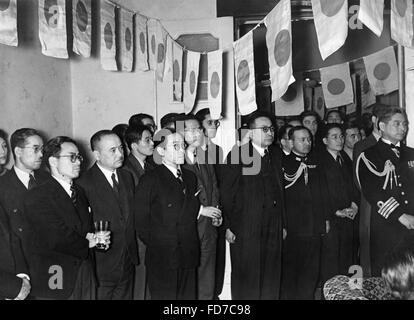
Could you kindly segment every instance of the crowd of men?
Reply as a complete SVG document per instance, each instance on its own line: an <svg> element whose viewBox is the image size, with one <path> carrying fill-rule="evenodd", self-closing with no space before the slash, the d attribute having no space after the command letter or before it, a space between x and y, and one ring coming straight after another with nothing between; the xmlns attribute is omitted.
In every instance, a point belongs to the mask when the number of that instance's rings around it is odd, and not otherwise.
<svg viewBox="0 0 414 320"><path fill-rule="evenodd" d="M348 274L350 266L361 265L364 276L381 276L381 269L390 263L389 256L401 248L411 248L414 223L414 150L404 145L408 124L405 112L397 107L375 104L372 113L372 133L362 140L359 125L345 120L338 110L330 110L323 123L313 111L304 111L298 120L278 125L274 116L262 111L253 111L240 131L238 141L225 158L221 147L213 143L221 120L211 118L208 108L193 115L168 114L161 119L161 129L157 130L153 117L146 114L133 115L127 123L96 132L89 141L95 163L85 172L81 172L83 158L75 140L60 135L45 142L37 130L29 128L18 129L8 138L5 132L0 131L0 293L0 299L37 299L112 300L149 299L162 300L216 300L223 289L226 241L230 244L231 268L231 293L233 299L314 299L316 289L334 275ZM9 154L13 156L14 166L6 170Z"/></svg>

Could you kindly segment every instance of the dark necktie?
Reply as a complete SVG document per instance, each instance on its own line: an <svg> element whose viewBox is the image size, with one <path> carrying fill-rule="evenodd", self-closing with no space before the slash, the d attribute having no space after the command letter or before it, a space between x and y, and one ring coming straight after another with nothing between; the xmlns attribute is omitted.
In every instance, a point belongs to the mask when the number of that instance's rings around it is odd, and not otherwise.
<svg viewBox="0 0 414 320"><path fill-rule="evenodd" d="M116 179L115 173L114 172L111 176L112 181L113 185L113 189L117 196L119 196L119 184L117 180Z"/></svg>
<svg viewBox="0 0 414 320"><path fill-rule="evenodd" d="M143 166L144 172L147 172L148 168L148 165L146 161L144 161L144 168Z"/></svg>
<svg viewBox="0 0 414 320"><path fill-rule="evenodd" d="M180 169L177 169L177 178L181 184L182 182L183 184L182 173Z"/></svg>
<svg viewBox="0 0 414 320"><path fill-rule="evenodd" d="M74 184L73 183L70 187L71 193L71 198L72 202L76 207L77 201L77 192L76 188Z"/></svg>
<svg viewBox="0 0 414 320"><path fill-rule="evenodd" d="M28 190L30 190L37 186L37 184L36 179L35 179L33 174L29 174Z"/></svg>
<svg viewBox="0 0 414 320"><path fill-rule="evenodd" d="M343 161L341 156L339 154L336 159L336 162L340 165L338 166L342 166Z"/></svg>
<svg viewBox="0 0 414 320"><path fill-rule="evenodd" d="M399 147L395 145L391 144L391 148L394 153L395 153L398 158L400 157L400 147Z"/></svg>

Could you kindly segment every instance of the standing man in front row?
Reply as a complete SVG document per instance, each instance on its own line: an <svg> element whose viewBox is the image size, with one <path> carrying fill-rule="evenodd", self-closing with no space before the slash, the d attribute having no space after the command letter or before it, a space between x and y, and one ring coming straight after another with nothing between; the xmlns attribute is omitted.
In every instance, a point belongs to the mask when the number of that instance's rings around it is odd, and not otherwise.
<svg viewBox="0 0 414 320"><path fill-rule="evenodd" d="M96 162L82 177L79 181L79 185L84 189L93 214L94 221L104 220L109 222L112 243L109 251L96 251L96 257L97 275L99 284L98 289L98 300L131 300L133 293L134 265L139 264L137 241L136 242L135 221L133 207L134 183L132 175L121 168L124 158L122 143L116 134L108 130L103 130L94 134L91 139L91 146Z"/></svg>
<svg viewBox="0 0 414 320"><path fill-rule="evenodd" d="M183 137L177 133L166 134L164 141L157 147L157 151L161 157L162 164L146 174L141 178L135 198L138 232L141 239L147 247L145 262L147 269L148 284L152 300L192 300L196 298L196 273L200 257L200 250L197 229L197 218L200 206L197 197L197 179L193 172L181 167L185 160L185 145Z"/></svg>
<svg viewBox="0 0 414 320"><path fill-rule="evenodd" d="M372 276L381 276L381 269L385 262L385 257L398 245L409 237L413 235L414 223L414 150L402 144L408 130L408 122L405 112L397 107L391 107L383 110L378 116L378 127L381 133L381 137L377 144L363 152L358 158L356 165L357 170L356 174L363 193L371 206L371 239L370 244Z"/></svg>
<svg viewBox="0 0 414 320"><path fill-rule="evenodd" d="M280 160L280 150L276 147L271 146L274 140L274 133L275 129L267 113L257 111L251 115L248 122L250 141L240 147L235 146L227 158L227 167L223 172L223 177L220 190L226 227L226 237L230 244L232 266L231 287L233 299L278 299L281 279L281 263L284 214L284 202L282 180L283 175Z"/></svg>

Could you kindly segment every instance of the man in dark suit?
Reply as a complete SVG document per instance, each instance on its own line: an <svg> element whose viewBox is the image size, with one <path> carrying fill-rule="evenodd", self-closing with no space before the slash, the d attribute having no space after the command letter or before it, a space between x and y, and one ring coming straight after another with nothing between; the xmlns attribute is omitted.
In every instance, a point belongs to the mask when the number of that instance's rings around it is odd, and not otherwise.
<svg viewBox="0 0 414 320"><path fill-rule="evenodd" d="M40 135L36 130L28 128L23 128L14 132L11 136L10 143L15 163L13 168L0 177L0 203L8 214L12 230L20 239L25 229L25 223L22 214L24 200L29 190L42 183L50 177L47 173L39 169L42 163L43 153L43 140Z"/></svg>
<svg viewBox="0 0 414 320"><path fill-rule="evenodd" d="M105 252L96 252L96 260L98 283L98 299L107 300L132 300L133 291L134 265L139 264L138 250L136 238L134 213L133 206L134 184L132 175L121 168L124 159L122 143L117 135L108 130L103 130L94 134L91 139L91 146L96 162L79 180L79 184L84 190L92 211L94 221L102 220L109 221L112 238L111 248Z"/></svg>
<svg viewBox="0 0 414 320"><path fill-rule="evenodd" d="M136 194L135 200L138 232L140 237L147 247L145 262L147 268L148 284L152 299L159 300L169 299L174 300L196 299L196 272L200 257L200 249L197 231L197 217L200 212L200 206L197 197L197 180L195 175L190 171L181 167L185 160L185 146L183 137L176 132L165 136L161 144L157 147L157 151L161 157L162 164L144 175L141 179Z"/></svg>
<svg viewBox="0 0 414 320"><path fill-rule="evenodd" d="M96 244L96 237L92 232L92 221L85 195L72 181L79 176L82 159L75 142L67 137L61 136L52 139L45 145L44 152L46 163L50 170L52 178L29 192L25 200L25 217L29 223L24 242L24 248L30 265L33 288L33 295L38 299L94 300L96 296L96 284L94 270L93 248ZM105 240L108 248L109 242L109 232L105 232Z"/></svg>
<svg viewBox="0 0 414 320"><path fill-rule="evenodd" d="M370 220L371 208L369 203L361 192L359 221L360 256L360 262L364 272L364 276L370 277L371 274L370 255ZM385 105L376 103L373 107L371 120L373 124L373 130L370 136L355 144L353 152L353 172L354 182L360 191L362 190L356 178L356 162L361 153L373 146L378 142L381 136L378 126L378 116L389 107Z"/></svg>
<svg viewBox="0 0 414 320"><path fill-rule="evenodd" d="M251 141L239 147L235 146L227 158L227 163L220 188L220 193L226 227L226 237L230 244L232 268L231 287L233 299L278 299L280 286L282 245L284 216L284 201L282 179L283 175L280 160L280 150L271 146L274 140L274 128L271 121L271 116L266 113L258 111L252 114L249 118L248 124Z"/></svg>
<svg viewBox="0 0 414 320"><path fill-rule="evenodd" d="M361 186L362 192L372 207L370 220L371 226L370 241L371 271L373 276L380 276L386 257L392 250L414 234L414 204L412 200L414 196L414 149L401 145L408 130L408 122L405 112L397 107L390 107L378 114L378 124L381 134L381 138L377 144L363 152L357 160L357 179Z"/></svg>
<svg viewBox="0 0 414 320"><path fill-rule="evenodd" d="M8 299L25 300L31 289L30 279L28 275L28 269L23 254L20 241L11 230L8 217L3 208L0 205L0 262L1 260L0 269L0 300Z"/></svg>
<svg viewBox="0 0 414 320"><path fill-rule="evenodd" d="M219 192L214 166L206 163L207 151L202 149L202 145L204 140L200 122L195 116L188 115L185 120L184 135L185 141L188 146L186 150L186 163L183 167L192 171L197 177L198 191L197 189L199 202L207 210L202 210L198 220L198 231L200 242L200 265L197 270L198 278L198 300L213 300L215 288L215 279L216 257L217 227L221 226L222 220L221 213L219 209Z"/></svg>

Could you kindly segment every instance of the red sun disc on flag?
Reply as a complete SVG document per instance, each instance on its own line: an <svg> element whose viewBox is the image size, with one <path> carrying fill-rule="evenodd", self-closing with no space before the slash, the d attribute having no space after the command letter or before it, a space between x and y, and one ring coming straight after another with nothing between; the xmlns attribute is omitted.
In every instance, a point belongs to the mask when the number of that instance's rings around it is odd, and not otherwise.
<svg viewBox="0 0 414 320"><path fill-rule="evenodd" d="M195 71L191 71L190 75L189 84L190 93L193 94L194 94L195 90L196 82L195 75Z"/></svg>
<svg viewBox="0 0 414 320"><path fill-rule="evenodd" d="M145 36L143 32L141 32L140 35L140 47L142 54L144 54L146 49L146 40Z"/></svg>
<svg viewBox="0 0 414 320"><path fill-rule="evenodd" d="M165 49L164 44L160 43L159 45L158 43L157 58L157 63L162 63L164 61L165 55Z"/></svg>
<svg viewBox="0 0 414 320"><path fill-rule="evenodd" d="M343 93L345 89L345 84L343 80L341 79L336 78L331 80L330 80L327 86L328 91L333 95L338 95Z"/></svg>
<svg viewBox="0 0 414 320"><path fill-rule="evenodd" d="M388 63L382 62L384 63L379 63L379 64L375 66L373 73L375 78L379 80L384 80L388 78L390 76L391 72L391 68Z"/></svg>
<svg viewBox="0 0 414 320"><path fill-rule="evenodd" d="M86 8L83 2L79 0L76 6L76 19L78 28L81 32L85 32L87 28L88 24L88 13Z"/></svg>
<svg viewBox="0 0 414 320"><path fill-rule="evenodd" d="M239 64L237 72L237 83L240 89L243 91L247 90L248 86L249 88L250 76L250 71L248 63L246 60L242 60Z"/></svg>
<svg viewBox="0 0 414 320"><path fill-rule="evenodd" d="M173 64L173 81L177 82L179 81L181 77L180 76L180 72L181 70L180 65L178 61L179 60L175 60Z"/></svg>
<svg viewBox="0 0 414 320"><path fill-rule="evenodd" d="M106 47L109 51L112 47L113 43L113 38L112 27L110 23L109 22L105 24L104 31L104 39Z"/></svg>
<svg viewBox="0 0 414 320"><path fill-rule="evenodd" d="M221 83L220 78L217 72L213 72L210 84L210 91L211 95L213 98L217 98L219 94L220 90Z"/></svg>
<svg viewBox="0 0 414 320"><path fill-rule="evenodd" d="M47 23L50 27L55 28L57 27L59 19L59 7L57 3L57 0L45 0L44 5L44 15Z"/></svg>
<svg viewBox="0 0 414 320"><path fill-rule="evenodd" d="M291 49L291 43L290 34L288 30L284 29L277 34L275 41L274 50L274 55L276 62L279 67L282 67L286 65L290 57Z"/></svg>
<svg viewBox="0 0 414 320"><path fill-rule="evenodd" d="M395 1L395 2L397 13L401 16L399 17L404 17L406 13L407 7L407 0L399 0Z"/></svg>
<svg viewBox="0 0 414 320"><path fill-rule="evenodd" d="M0 11L4 11L8 9L10 5L10 0L0 0Z"/></svg>
<svg viewBox="0 0 414 320"><path fill-rule="evenodd" d="M294 101L297 96L297 91L295 87L295 86L291 85L293 86L289 86L287 91L286 92L281 98L282 100L286 102L290 102Z"/></svg>
<svg viewBox="0 0 414 320"><path fill-rule="evenodd" d="M130 28L126 28L125 33L125 42L126 50L129 51L131 50L132 46L132 34Z"/></svg>
<svg viewBox="0 0 414 320"><path fill-rule="evenodd" d="M345 0L320 0L321 8L322 13L327 16L329 17L333 17L334 16L339 12L343 5L344 4Z"/></svg>

